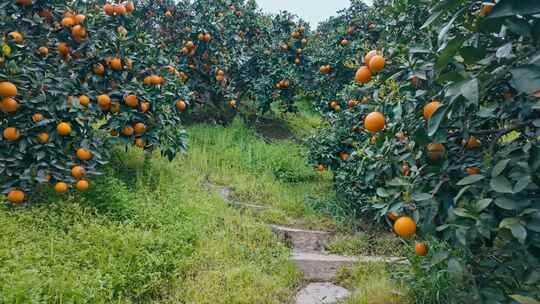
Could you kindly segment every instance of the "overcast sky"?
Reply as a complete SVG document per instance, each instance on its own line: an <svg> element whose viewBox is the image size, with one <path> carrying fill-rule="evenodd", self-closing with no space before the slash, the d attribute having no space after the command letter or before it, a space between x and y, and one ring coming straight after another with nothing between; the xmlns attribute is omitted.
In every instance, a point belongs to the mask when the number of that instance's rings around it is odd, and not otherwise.
<svg viewBox="0 0 540 304"><path fill-rule="evenodd" d="M296 14L303 19L309 22L315 28L319 22L325 20L330 16L335 15L338 10L348 7L350 4L350 0L256 0L259 5L265 12L276 13L282 10L286 10ZM369 3L372 1L368 0L365 2Z"/></svg>

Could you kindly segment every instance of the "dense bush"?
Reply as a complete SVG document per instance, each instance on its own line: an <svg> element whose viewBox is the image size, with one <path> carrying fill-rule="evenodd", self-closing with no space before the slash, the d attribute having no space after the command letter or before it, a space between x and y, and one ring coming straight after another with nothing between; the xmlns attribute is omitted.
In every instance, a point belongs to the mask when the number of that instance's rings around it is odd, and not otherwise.
<svg viewBox="0 0 540 304"><path fill-rule="evenodd" d="M488 303L509 303L511 295L516 294L538 297L539 267L539 185L540 85L539 37L540 33L539 4L535 1L487 3L464 1L376 1L372 8L356 9L360 4L353 3L352 7L322 26L319 37L334 37L334 46L313 61L335 65L335 72L324 75L329 83L336 78L327 91L336 94L323 99L319 105L332 124L312 140L311 157L314 165L322 169L328 168L334 171L335 187L342 198L353 203L355 209L365 212L375 212L389 223L401 216L412 216L421 236L434 235L455 247L462 248L470 259L454 255L452 250L433 248L436 253L428 257L433 265L438 258L453 276L473 277L471 289L461 291L466 299ZM369 50L377 50L386 60L385 69L366 78L362 73L354 75L342 62L354 62L357 69L361 63L373 67L367 60L362 60ZM359 29L354 20L360 20L367 31L351 43L352 47L362 43L364 52L334 52L337 32L345 36L347 28ZM396 231L403 235L410 234L406 231L396 225ZM349 75L345 82L340 75ZM321 44L331 44L323 38Z"/></svg>

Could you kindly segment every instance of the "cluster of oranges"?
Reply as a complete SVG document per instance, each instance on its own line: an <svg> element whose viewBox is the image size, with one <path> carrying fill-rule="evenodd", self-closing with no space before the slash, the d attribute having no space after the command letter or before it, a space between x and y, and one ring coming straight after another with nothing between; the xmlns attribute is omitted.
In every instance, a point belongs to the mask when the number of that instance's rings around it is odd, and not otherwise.
<svg viewBox="0 0 540 304"><path fill-rule="evenodd" d="M110 4L108 3L104 5L103 9L106 15L111 16L121 16L126 14L131 13L135 10L135 6L133 2L129 1L130 2L126 2L119 4Z"/></svg>
<svg viewBox="0 0 540 304"><path fill-rule="evenodd" d="M371 81L372 75L378 73L384 68L385 64L385 58L376 50L370 50L366 55L364 59L364 65L358 69L356 73L354 78L355 82L361 84L365 84Z"/></svg>

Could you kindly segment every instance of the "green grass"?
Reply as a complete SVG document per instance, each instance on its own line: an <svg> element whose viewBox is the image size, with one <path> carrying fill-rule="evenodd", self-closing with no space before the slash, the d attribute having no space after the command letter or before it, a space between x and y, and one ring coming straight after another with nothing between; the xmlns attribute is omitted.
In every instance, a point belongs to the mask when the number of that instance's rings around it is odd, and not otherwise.
<svg viewBox="0 0 540 304"><path fill-rule="evenodd" d="M93 178L91 191L81 195L62 196L44 188L32 198L33 205L18 207L0 207L0 303L270 303L290 303L301 282L301 276L289 260L290 250L281 245L264 223L272 223L319 229L344 230L343 225L312 207L309 201L326 202L335 200L330 173L318 173L306 164L306 148L288 140L266 144L252 130L237 120L231 126L197 125L190 127L190 151L170 163L154 153L146 167L143 151L130 149L127 153L120 149L114 151L113 160L103 176ZM380 272L376 281L368 281L356 271L342 277L342 283L356 290L354 299L361 299L375 290L383 298L392 295L387 272ZM207 181L232 188L237 201L270 206L269 210L256 214L244 213L231 207L216 193L209 192L203 185ZM333 248L339 252L359 252L367 243L344 239ZM311 127L299 127L295 132L311 132ZM294 117L286 120L294 125Z"/></svg>

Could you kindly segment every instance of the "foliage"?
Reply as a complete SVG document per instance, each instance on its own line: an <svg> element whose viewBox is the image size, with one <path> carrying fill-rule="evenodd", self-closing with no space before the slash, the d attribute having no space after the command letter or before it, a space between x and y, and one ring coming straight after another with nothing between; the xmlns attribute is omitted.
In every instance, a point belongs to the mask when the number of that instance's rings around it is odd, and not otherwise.
<svg viewBox="0 0 540 304"><path fill-rule="evenodd" d="M540 213L536 202L539 194L538 153L539 126L538 37L540 21L537 15L538 6L535 1L525 1L521 6L509 1L498 1L490 14L480 1L404 1L375 1L373 8L366 9L356 3L320 28L321 45L331 44L325 39L350 27L357 29L353 20L360 20L367 32L361 32L360 40L350 43L352 49L361 42L366 44L364 50L377 49L385 55L386 67L367 84L350 83L354 73L341 62L354 62L357 68L365 52L339 53L335 44L320 55L314 62L337 64L335 72L321 77L328 77L330 95L318 106L332 124L311 140L312 164L334 171L335 187L341 197L353 204L355 209L371 214L376 211L380 219L385 219L388 212L413 216L422 235L434 235L455 247L464 249L471 260L449 254L443 262L450 272L474 275L474 289L465 291L470 297L486 303L506 303L514 293L538 298L539 241L538 217ZM383 113L386 121L384 131L372 133L364 129L364 117L375 110ZM439 101L442 105L425 118L424 107L432 101ZM336 100L338 106L327 107L329 100ZM345 82L340 75L350 75ZM349 99L355 101L348 110Z"/></svg>

